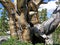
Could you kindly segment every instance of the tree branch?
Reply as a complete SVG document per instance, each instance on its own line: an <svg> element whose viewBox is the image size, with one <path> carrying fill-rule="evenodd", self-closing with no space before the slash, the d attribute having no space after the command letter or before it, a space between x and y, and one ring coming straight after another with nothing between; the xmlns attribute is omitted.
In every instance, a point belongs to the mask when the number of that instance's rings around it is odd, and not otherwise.
<svg viewBox="0 0 60 45"><path fill-rule="evenodd" d="M10 1L12 0L0 0L0 1L5 8L6 8L9 13L12 13L12 10L16 9L15 8L14 4Z"/></svg>

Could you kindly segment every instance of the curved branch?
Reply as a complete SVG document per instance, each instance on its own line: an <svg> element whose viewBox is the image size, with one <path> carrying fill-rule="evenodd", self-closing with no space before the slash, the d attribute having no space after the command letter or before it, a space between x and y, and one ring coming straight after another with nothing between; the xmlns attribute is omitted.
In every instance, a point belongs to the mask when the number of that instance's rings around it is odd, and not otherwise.
<svg viewBox="0 0 60 45"><path fill-rule="evenodd" d="M57 10L59 7L56 9L55 10L53 13L51 18L45 21L41 24L36 25L34 28L32 28L33 33L37 35L38 36L40 36L44 34L48 35L54 32L58 25L59 25L60 21L60 9L58 10Z"/></svg>

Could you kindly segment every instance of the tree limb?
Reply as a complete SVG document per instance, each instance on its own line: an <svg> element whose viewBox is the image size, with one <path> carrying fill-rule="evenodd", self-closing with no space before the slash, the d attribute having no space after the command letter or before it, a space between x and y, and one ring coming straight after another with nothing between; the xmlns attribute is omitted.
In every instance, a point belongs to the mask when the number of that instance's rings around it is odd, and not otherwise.
<svg viewBox="0 0 60 45"><path fill-rule="evenodd" d="M12 0L0 0L0 1L5 8L6 8L9 13L12 13L12 10L16 9L15 8L14 4L10 1Z"/></svg>

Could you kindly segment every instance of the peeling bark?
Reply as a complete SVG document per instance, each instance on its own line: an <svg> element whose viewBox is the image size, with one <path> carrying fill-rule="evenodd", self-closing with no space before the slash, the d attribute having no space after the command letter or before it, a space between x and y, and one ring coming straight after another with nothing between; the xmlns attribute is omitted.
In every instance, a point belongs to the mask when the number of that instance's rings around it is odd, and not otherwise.
<svg viewBox="0 0 60 45"><path fill-rule="evenodd" d="M28 18L26 18L29 15L29 12L32 11L30 10L32 8L33 11L36 11L37 13L32 16L32 18L29 20L30 21L32 22L32 24L36 24L39 23L39 19L38 19L38 6L39 6L39 4L41 4L43 0L38 0L38 2L35 1L35 4L34 1L29 0L29 2L27 2L28 0L17 0L17 5L15 5L11 2L11 0L0 0L0 1L7 10L9 15L8 15L10 20L9 20L10 32L11 32L11 35L14 38L14 37L18 37L20 41L30 42L31 41L31 38L30 38L30 29L28 28L28 26L27 26L29 24L27 20L28 20ZM27 4L29 4L27 5ZM37 19L35 20L35 19ZM31 1L31 2L30 2ZM37 3L37 4L36 3ZM27 13L28 13L28 14ZM26 19L27 19L27 20Z"/></svg>
<svg viewBox="0 0 60 45"><path fill-rule="evenodd" d="M15 29L16 31L15 26L15 22L14 15L15 11L14 13L15 8L13 3L9 0L0 0L0 1L2 4L7 10L9 15L8 14L9 18L9 24L11 36L11 37L15 38L13 37L17 37L16 34Z"/></svg>

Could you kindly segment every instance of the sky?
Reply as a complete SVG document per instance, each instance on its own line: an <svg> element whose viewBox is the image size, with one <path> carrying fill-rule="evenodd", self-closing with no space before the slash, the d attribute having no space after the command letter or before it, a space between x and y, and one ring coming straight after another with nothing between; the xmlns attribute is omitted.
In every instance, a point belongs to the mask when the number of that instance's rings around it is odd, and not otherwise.
<svg viewBox="0 0 60 45"><path fill-rule="evenodd" d="M2 4L0 2L0 8L2 8L0 11L0 16L1 18L1 13L3 10L2 9L4 8ZM14 0L10 0L13 2L14 2Z"/></svg>
<svg viewBox="0 0 60 45"><path fill-rule="evenodd" d="M0 3L0 8L2 8L3 7ZM1 15L2 9L1 11L0 9L0 17Z"/></svg>
<svg viewBox="0 0 60 45"><path fill-rule="evenodd" d="M46 4L42 4L40 5L38 10L41 11L41 10L46 8L47 10L47 17L50 18L50 16L51 16L53 12L56 8L58 6L55 2L58 0L52 0L50 1ZM47 1L48 0L46 0L46 1Z"/></svg>
<svg viewBox="0 0 60 45"><path fill-rule="evenodd" d="M40 5L38 10L40 11L41 10L45 8L47 9L47 17L51 18L50 17L51 15L54 10L56 9L57 5L54 3L58 0L53 0L49 1L49 2L47 1L49 0L44 0L44 2L47 2L49 3L45 4L42 4ZM0 3L0 8L3 7ZM2 11L3 10L0 10L0 14ZM0 15L1 17L1 13ZM12 1L13 3L13 0Z"/></svg>

